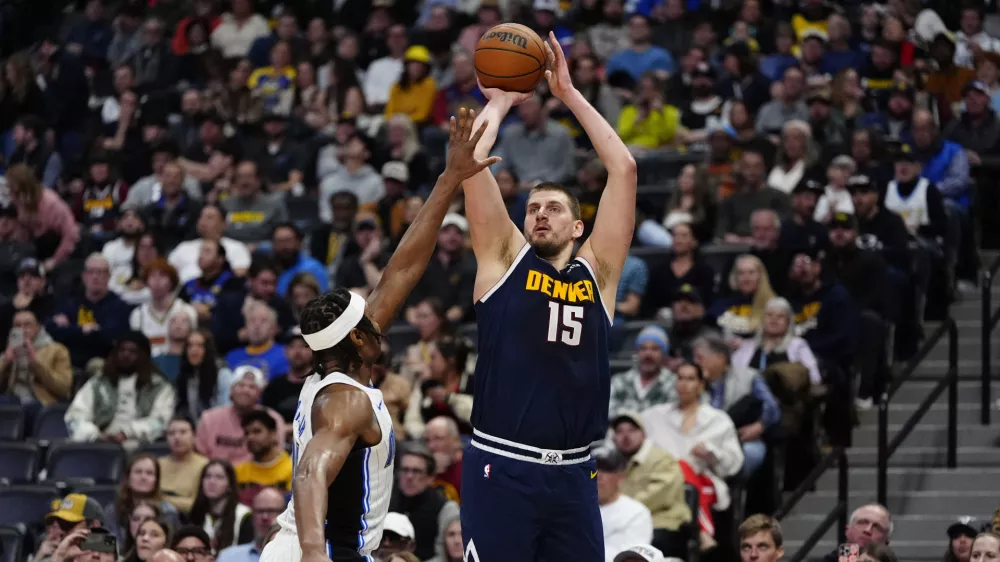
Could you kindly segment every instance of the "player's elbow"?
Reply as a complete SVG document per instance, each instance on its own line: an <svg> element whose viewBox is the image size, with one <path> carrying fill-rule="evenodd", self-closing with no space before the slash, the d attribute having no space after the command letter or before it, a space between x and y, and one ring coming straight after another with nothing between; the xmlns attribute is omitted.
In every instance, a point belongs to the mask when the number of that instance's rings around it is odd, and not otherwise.
<svg viewBox="0 0 1000 562"><path fill-rule="evenodd" d="M625 152L613 168L609 167L609 175L613 174L620 179L625 180L633 184L637 183L637 164L635 159L630 152Z"/></svg>

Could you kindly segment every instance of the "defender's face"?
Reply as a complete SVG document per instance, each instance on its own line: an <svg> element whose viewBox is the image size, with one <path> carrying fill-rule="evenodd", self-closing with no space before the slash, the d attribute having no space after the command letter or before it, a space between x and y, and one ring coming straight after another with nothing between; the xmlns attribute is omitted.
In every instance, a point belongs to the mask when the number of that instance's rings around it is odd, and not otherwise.
<svg viewBox="0 0 1000 562"><path fill-rule="evenodd" d="M524 229L525 238L533 246L540 257L553 256L559 253L583 234L583 222L573 216L568 196L561 192L542 190L532 194L528 201Z"/></svg>

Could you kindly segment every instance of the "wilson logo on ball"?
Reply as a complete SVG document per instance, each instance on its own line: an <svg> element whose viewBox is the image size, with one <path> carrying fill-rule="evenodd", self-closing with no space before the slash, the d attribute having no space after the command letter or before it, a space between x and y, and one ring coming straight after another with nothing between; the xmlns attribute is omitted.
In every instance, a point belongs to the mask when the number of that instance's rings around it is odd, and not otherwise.
<svg viewBox="0 0 1000 562"><path fill-rule="evenodd" d="M526 49L528 45L528 41L525 37L510 32L502 31L500 32L490 32L483 36L483 39L495 39L503 43L509 43L522 49Z"/></svg>

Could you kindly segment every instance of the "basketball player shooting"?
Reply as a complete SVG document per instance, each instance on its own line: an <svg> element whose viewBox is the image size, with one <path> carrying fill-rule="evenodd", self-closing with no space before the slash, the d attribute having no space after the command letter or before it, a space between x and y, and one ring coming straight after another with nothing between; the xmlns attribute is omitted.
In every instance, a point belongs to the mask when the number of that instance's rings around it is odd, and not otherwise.
<svg viewBox="0 0 1000 562"><path fill-rule="evenodd" d="M530 190L523 233L509 219L494 176L486 169L464 182L467 212L478 268L474 291L478 326L479 354L475 372L472 443L463 460L461 516L467 562L549 561L602 562L605 556L596 482L597 470L589 452L590 444L603 438L607 429L610 379L608 344L617 286L633 234L637 180L635 161L614 130L572 85L566 59L553 34L544 47L549 68L545 73L551 93L563 101L580 122L609 172L592 233L573 258L574 246L584 231L578 200L560 184L542 183ZM477 120L490 123L476 150L476 158L486 157L496 140L497 127L511 108L531 95L483 88L488 103Z"/></svg>
<svg viewBox="0 0 1000 562"><path fill-rule="evenodd" d="M475 113L462 110L458 118L452 118L446 169L438 179L432 193L404 235L368 300L341 288L313 299L306 305L301 318L302 337L314 352L315 374L308 377L301 392L295 420L293 500L278 520L281 530L263 550L261 562L339 562L372 560L371 554L379 545L392 487L395 442L391 419L379 390L371 387L370 366L381 354L382 327L391 324L398 309L423 274L434 249L443 219L460 183L500 159L474 157L475 146L489 126L484 123L470 139Z"/></svg>

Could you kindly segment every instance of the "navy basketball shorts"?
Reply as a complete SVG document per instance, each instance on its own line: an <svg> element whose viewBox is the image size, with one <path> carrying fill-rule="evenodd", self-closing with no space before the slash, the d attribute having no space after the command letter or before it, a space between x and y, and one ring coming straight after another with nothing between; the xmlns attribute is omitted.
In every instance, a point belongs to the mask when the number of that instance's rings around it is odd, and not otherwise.
<svg viewBox="0 0 1000 562"><path fill-rule="evenodd" d="M593 459L570 464L560 464L558 455L549 455L548 463L526 461L483 450L470 444L467 448L463 460L461 495L461 522L467 562L604 562L605 556L602 523L597 492L596 465Z"/></svg>

